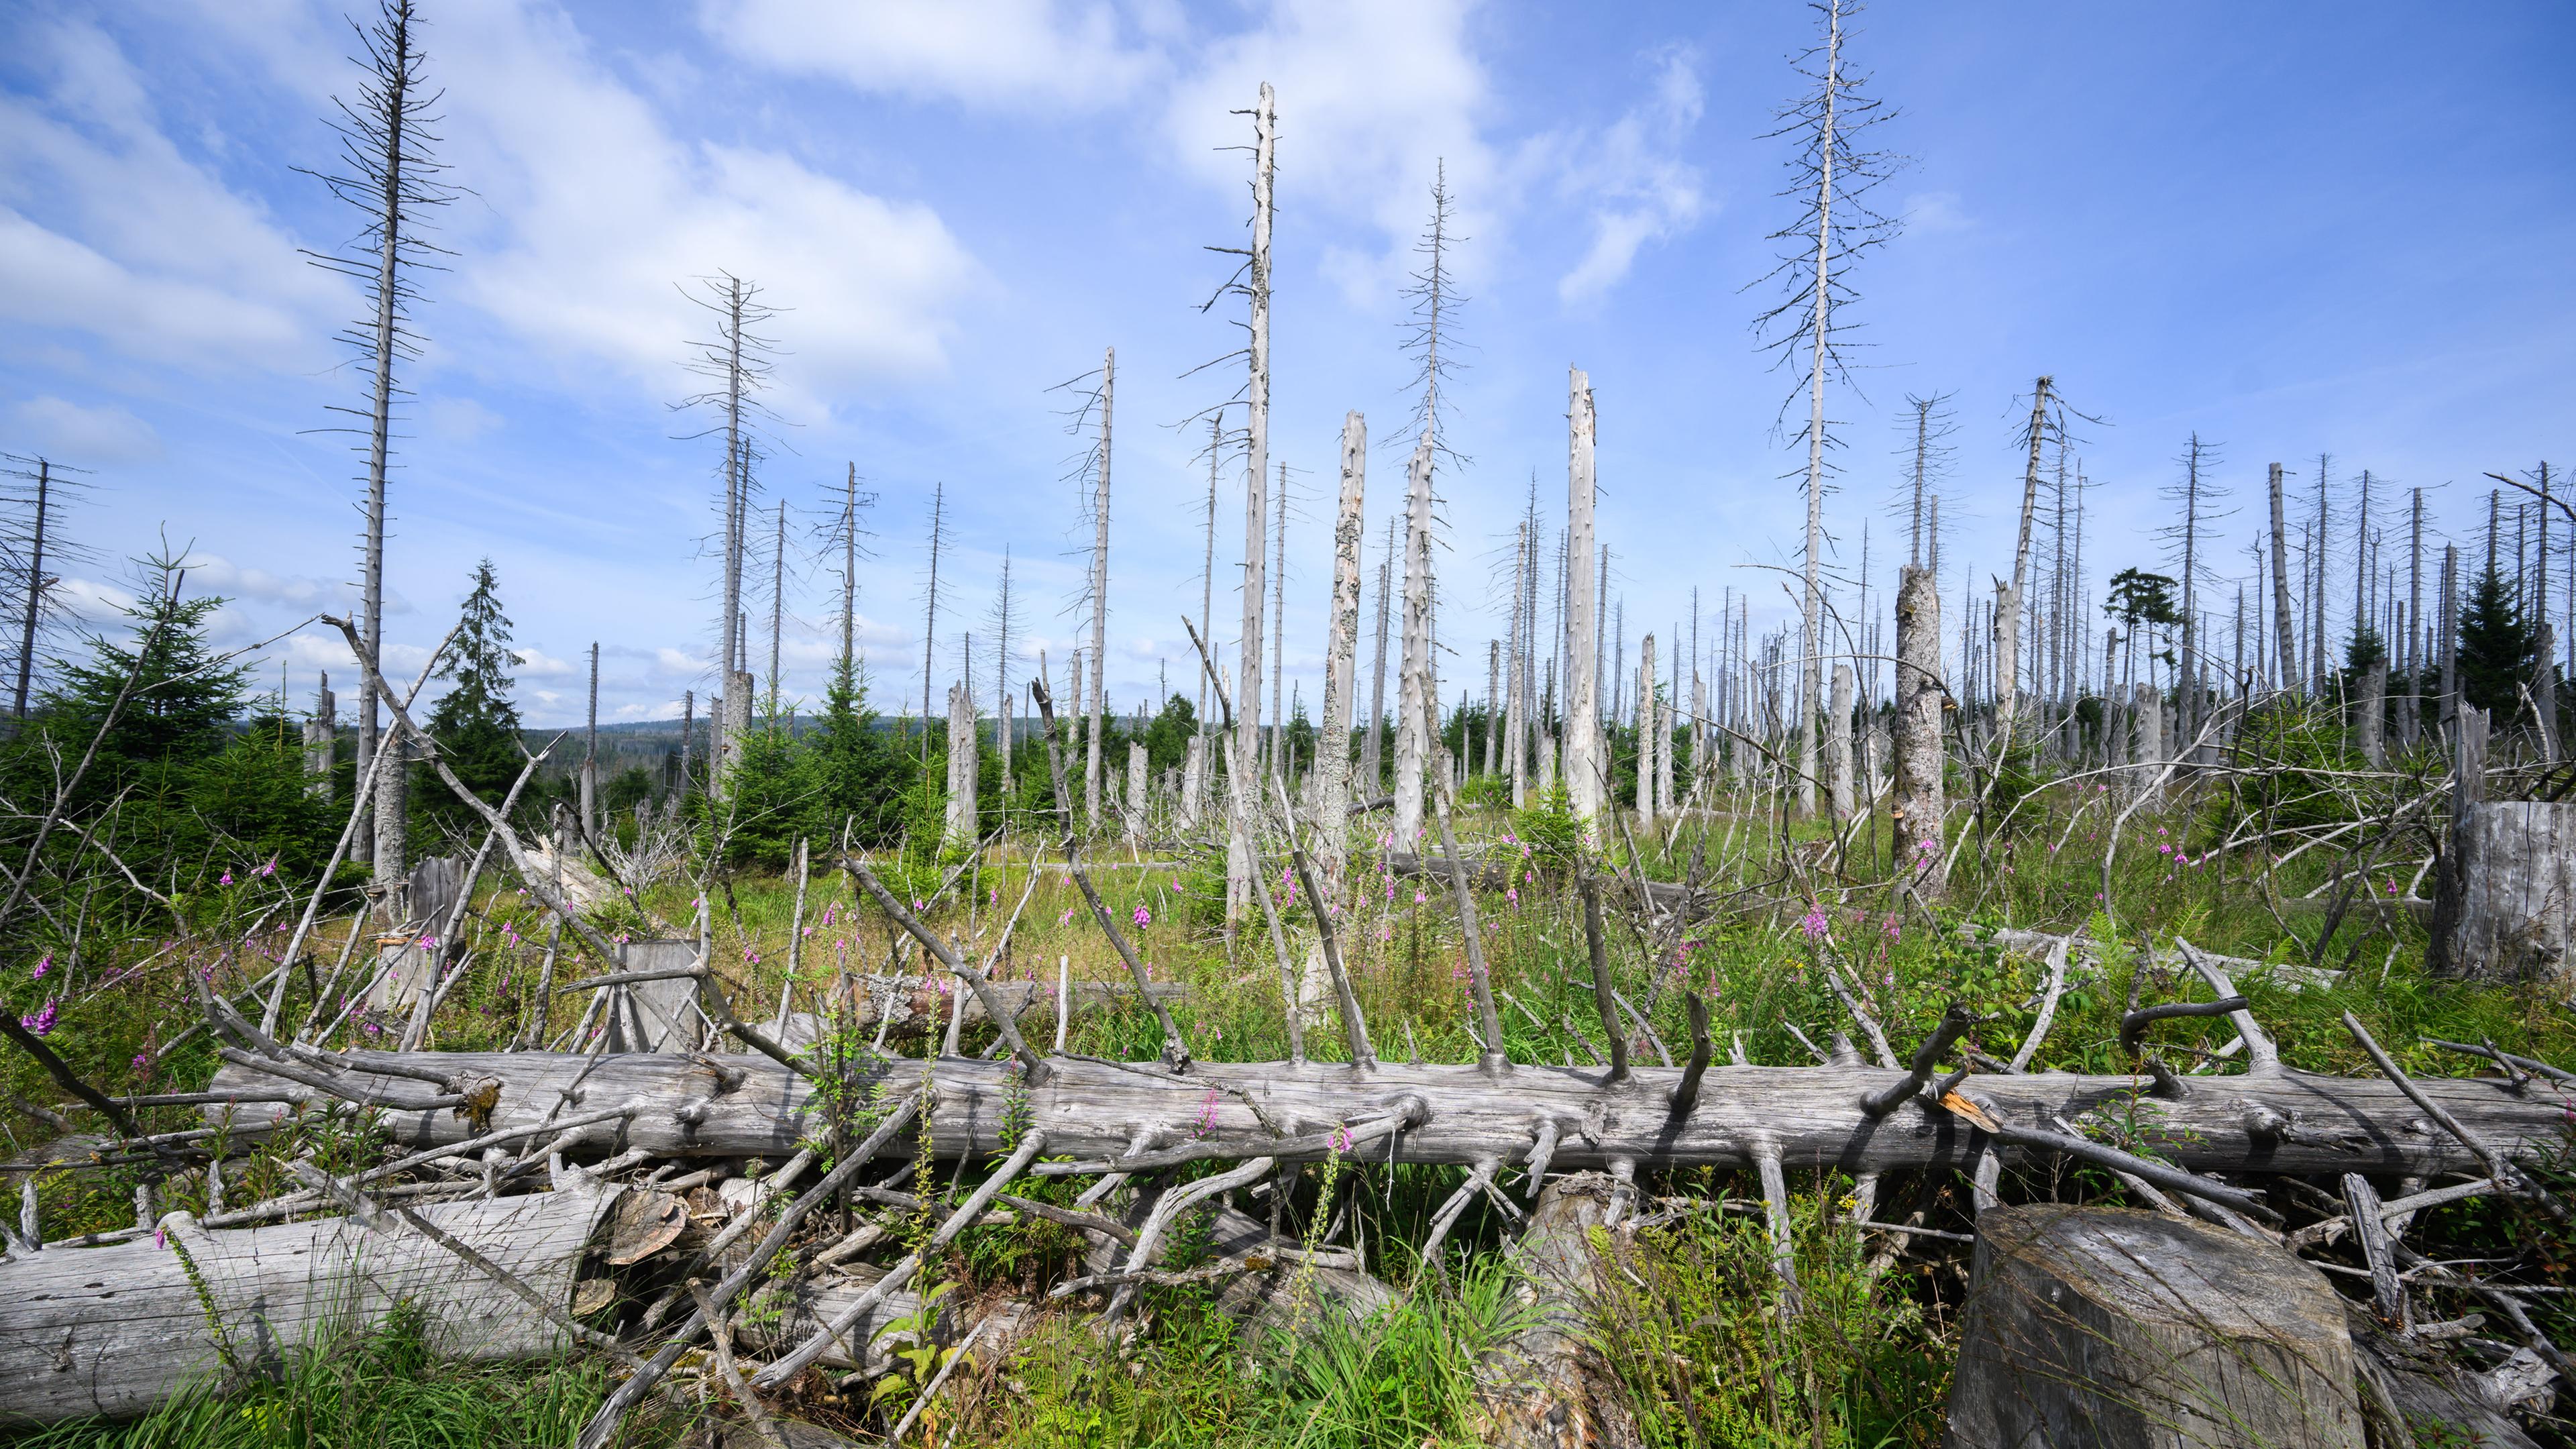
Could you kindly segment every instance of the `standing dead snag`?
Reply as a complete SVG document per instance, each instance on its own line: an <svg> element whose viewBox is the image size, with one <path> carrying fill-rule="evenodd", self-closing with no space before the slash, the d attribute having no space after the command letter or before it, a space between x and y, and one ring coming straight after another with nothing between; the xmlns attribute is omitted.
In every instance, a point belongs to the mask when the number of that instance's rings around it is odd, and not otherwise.
<svg viewBox="0 0 2576 1449"><path fill-rule="evenodd" d="M1039 711L1041 728L1047 747L1050 776L1059 819L1064 832L1062 846L1067 868L1100 928L1127 967L1140 996L1153 1006L1164 1035L1165 1064L1176 1071L1186 1067L1192 1057L1186 1042L1165 1004L1151 992L1149 976L1081 865L1079 855L1082 840L1065 779L1061 745L1055 727L1052 699L1042 678L1031 680L1030 691ZM995 1011L988 1001L987 1011Z"/></svg>
<svg viewBox="0 0 2576 1449"><path fill-rule="evenodd" d="M1943 723L1951 701L1943 678L1937 581L1930 567L1901 568L1896 608L1893 813L1895 865L1908 893L1928 905L1946 896Z"/></svg>
<svg viewBox="0 0 2576 1449"><path fill-rule="evenodd" d="M343 170L314 173L337 199L360 210L368 219L350 255L305 254L320 267L364 284L369 293L370 316L341 334L369 362L366 410L340 409L365 418L366 488L359 613L368 660L379 656L382 640L384 535L396 361L417 358L423 337L412 327L411 306L421 297L412 275L444 251L418 235L423 211L448 203L455 191L439 177L446 169L434 156L437 138L423 129L439 96L428 91L412 0L380 0L376 20L359 32L366 74L356 105L337 101ZM377 823L365 857L378 863L378 879L402 875L405 859L400 796L408 787L408 772L379 773ZM358 770L363 776L379 745L379 708L372 687L363 690L358 722Z"/></svg>
<svg viewBox="0 0 2576 1449"><path fill-rule="evenodd" d="M1261 616L1266 560L1268 441L1270 401L1270 289L1276 113L1272 87L1264 81L1254 110L1255 162L1251 257L1245 286L1249 304L1246 457L1246 498L1239 681L1241 696L1237 701L1235 763L1240 770L1255 771L1261 754L1260 697L1264 625ZM1229 840L1227 920L1237 920L1250 898L1252 842L1237 830ZM1251 774L1230 778L1227 789L1258 799L1258 788Z"/></svg>
<svg viewBox="0 0 2576 1449"><path fill-rule="evenodd" d="M1433 444L1427 433L1416 445L1409 463L1404 579L1402 655L1397 704L1393 829L1398 845L1414 846L1422 836L1424 779L1437 738L1438 699L1432 694L1431 627L1431 483Z"/></svg>
<svg viewBox="0 0 2576 1449"><path fill-rule="evenodd" d="M1567 689L1564 710L1563 775L1572 812L1588 826L1595 824L1607 801L1598 696L1598 628L1594 551L1595 429L1592 392L1586 375L1580 368L1569 368L1569 461L1568 534L1564 545L1566 576L1565 641Z"/></svg>
<svg viewBox="0 0 2576 1449"><path fill-rule="evenodd" d="M1328 886L1340 900L1352 782L1349 742L1359 606L1364 519L1366 424L1359 411L1346 413L1342 437L1339 502L1334 535L1334 569L1325 666L1323 714L1318 752L1317 821Z"/></svg>

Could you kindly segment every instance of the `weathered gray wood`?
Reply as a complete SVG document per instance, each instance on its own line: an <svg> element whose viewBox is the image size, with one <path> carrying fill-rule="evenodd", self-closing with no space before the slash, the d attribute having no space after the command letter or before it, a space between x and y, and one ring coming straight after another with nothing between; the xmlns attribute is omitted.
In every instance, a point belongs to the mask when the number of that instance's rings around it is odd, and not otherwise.
<svg viewBox="0 0 2576 1449"><path fill-rule="evenodd" d="M1896 603L1896 664L1894 672L1894 849L1900 874L1910 892L1924 901L1937 901L1946 894L1943 724L1945 710L1952 707L1943 672L1937 578L1929 568L1909 566L1901 570Z"/></svg>
<svg viewBox="0 0 2576 1449"><path fill-rule="evenodd" d="M684 976L599 989L606 997L605 1028L610 1052L687 1052L699 1046L699 1020L694 1010L697 982ZM696 966L699 944L683 938L626 942L620 946L619 972L683 970Z"/></svg>
<svg viewBox="0 0 2576 1449"><path fill-rule="evenodd" d="M1939 1107L1912 1101L1872 1124L1860 1101L1905 1075L1885 1067L1710 1066L1688 1119L1674 1124L1668 1108L1681 1071L1643 1066L1613 1085L1603 1069L1520 1065L1499 1079L1472 1065L1381 1065L1364 1073L1331 1063L1197 1063L1177 1074L1156 1063L1116 1064L1056 1056L1036 1087L1019 1084L1011 1062L945 1058L936 1063L935 1151L942 1157L1000 1151L1004 1114L1018 1111L1071 1161L1039 1164L1043 1176L1123 1157L1142 1131L1174 1144L1126 1165L1272 1155L1288 1161L1321 1158L1337 1125L1362 1136L1398 1115L1416 1119L1371 1150L1371 1160L1522 1163L1546 1121L1559 1123L1558 1168L1603 1167L1623 1157L1643 1168L1677 1165L1750 1166L1756 1140L1776 1140L1784 1163L1857 1173L1969 1163L1985 1137ZM2394 1081L2281 1071L2198 1079L2180 1101L2147 1096L2137 1078L2056 1073L1974 1076L1960 1090L2003 1125L2047 1130L2058 1115L2081 1126L2088 1113L2135 1124L2137 1149L2190 1170L2411 1175L2485 1172L2466 1147L2426 1120ZM806 1082L764 1057L693 1058L638 1053L592 1060L573 1053L348 1053L358 1065L380 1061L501 1082L492 1131L629 1105L631 1120L587 1129L592 1150L638 1147L666 1155L787 1155L798 1148L819 1108ZM2416 1083L2496 1151L2524 1158L2559 1142L2564 1114L2554 1099L2518 1096L2502 1078L2443 1078ZM392 1112L385 1130L403 1144L453 1144L474 1130L450 1111ZM215 1090L250 1092L271 1085L254 1071L229 1063L216 1074ZM237 1134L277 1119L284 1107L246 1103L232 1110ZM919 1063L894 1063L885 1081L896 1091L918 1083ZM353 1085L387 1087L390 1080L352 1072Z"/></svg>
<svg viewBox="0 0 2576 1449"><path fill-rule="evenodd" d="M872 975L852 979L849 1021L855 1026L872 1027L883 1017L892 1036L907 1036L944 1023L950 1007L954 983L941 977L881 977ZM1055 984L1033 980L991 981L993 991L1015 1020L1041 1008L1053 1012L1056 1000ZM1078 1011L1138 1003L1138 992L1129 982L1077 981L1066 984L1069 1010ZM818 1041L825 1022L817 1013L790 1011L775 1038L790 1050L805 1050ZM1168 1003L1186 998L1189 989L1181 983L1152 982L1147 991L1152 999ZM982 998L970 990L964 994L962 1021L970 1024L986 1020Z"/></svg>
<svg viewBox="0 0 2576 1449"><path fill-rule="evenodd" d="M2446 942L2444 966L2453 973L2482 979L2567 981L2576 970L2576 959L2571 959L2571 935L2576 935L2576 802L2488 801L2476 804L2467 814L2456 926Z"/></svg>
<svg viewBox="0 0 2576 1449"><path fill-rule="evenodd" d="M1564 781L1571 811L1587 824L1596 820L1607 801L1607 763L1600 729L1597 668L1598 630L1594 528L1596 478L1594 401L1587 374L1580 368L1569 368L1569 426L1568 529L1565 544L1566 691L1562 711L1566 723L1563 750Z"/></svg>
<svg viewBox="0 0 2576 1449"><path fill-rule="evenodd" d="M2140 1211L2041 1204L1980 1212L1966 1328L1950 1403L1949 1443L1959 1449L2085 1445L2123 1449L2364 1449L2363 1417L2355 1384L2355 1358L2341 1299L2315 1270L2288 1254L2205 1224Z"/></svg>
<svg viewBox="0 0 2576 1449"><path fill-rule="evenodd" d="M1615 1184L1607 1174L1586 1172L1550 1180L1510 1254L1518 1298L1529 1316L1522 1328L1486 1354L1476 1367L1478 1401L1474 1428L1481 1443L1506 1449L1559 1449L1563 1446L1622 1445L1637 1443L1636 1426L1624 1408L1615 1374L1591 1339L1585 1317L1585 1304L1601 1291L1591 1233L1605 1224Z"/></svg>
<svg viewBox="0 0 2576 1449"><path fill-rule="evenodd" d="M441 1353L473 1361L538 1356L561 1348L559 1332L508 1292L424 1236L375 1234L348 1218L209 1232L186 1214L172 1214L157 1239L89 1249L59 1248L0 1264L0 1424L37 1424L95 1415L120 1416L144 1412L193 1385L217 1382L231 1371L264 1372L294 1350L318 1347L325 1332L365 1329L401 1302L421 1312L430 1343ZM422 1207L419 1214L557 1302L569 1305L577 1261L615 1194L546 1194ZM205 1294L190 1282L189 1261Z"/></svg>

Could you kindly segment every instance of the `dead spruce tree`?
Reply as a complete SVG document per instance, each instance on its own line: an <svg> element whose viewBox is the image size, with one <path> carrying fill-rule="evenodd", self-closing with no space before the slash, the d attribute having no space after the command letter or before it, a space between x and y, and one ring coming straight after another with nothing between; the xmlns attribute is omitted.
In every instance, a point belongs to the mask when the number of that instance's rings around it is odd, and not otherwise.
<svg viewBox="0 0 2576 1449"><path fill-rule="evenodd" d="M935 668L935 642L938 617L945 599L940 569L941 557L947 542L944 505L944 482L934 483L934 495L929 517L925 553L925 580L921 595L925 621L925 637L922 661L922 686L920 760L926 766L929 752L931 691Z"/></svg>
<svg viewBox="0 0 2576 1449"><path fill-rule="evenodd" d="M426 214L451 200L456 190L441 179L447 168L436 159L433 109L442 95L428 90L419 16L411 0L381 0L373 23L356 29L361 52L354 62L363 73L355 103L335 98L339 156L330 171L309 171L339 200L361 212L365 222L342 253L304 253L319 266L360 283L370 311L338 335L367 362L365 406L332 408L360 420L365 462L360 615L368 657L376 657L382 645L384 541L392 427L397 395L396 366L419 358L422 336L413 325L419 271L439 269L438 257L453 255L425 239ZM360 835L361 857L375 862L377 881L398 882L406 872L403 800L408 770L371 770L378 748L390 748L381 737L376 691L365 687L358 714L357 778L376 780L373 833ZM400 918L399 885L388 906Z"/></svg>
<svg viewBox="0 0 2576 1449"><path fill-rule="evenodd" d="M2180 738L2194 740L2210 704L2204 696L2205 644L2201 636L2198 584L2203 565L2201 535L2208 522L2230 516L2232 511L2216 507L2227 495L2211 470L2220 459L2216 445L2202 439L2194 430L2179 461L2184 471L2179 481L2164 488L2163 497L2180 509L2178 520L2159 532L2178 555L2181 590L2180 687Z"/></svg>
<svg viewBox="0 0 2576 1449"><path fill-rule="evenodd" d="M1010 547L1006 543L994 603L987 618L995 657L994 674L996 685L995 740L1002 787L1006 798L1012 786L1013 711L1012 694L1008 681L1011 641L1017 626L1012 587L1013 564Z"/></svg>
<svg viewBox="0 0 2576 1449"><path fill-rule="evenodd" d="M723 489L717 673L722 699L716 722L709 779L710 794L721 797L740 754L742 732L749 727L752 686L746 670L748 655L743 606L747 531L760 426L775 420L758 396L773 381L775 343L762 329L777 314L761 300L761 288L727 272L700 279L689 299L716 319L715 337L690 344L696 350L683 367L710 385L677 405L709 417L708 425L682 440L722 436L726 447L719 481Z"/></svg>
<svg viewBox="0 0 2576 1449"><path fill-rule="evenodd" d="M1779 126L1765 138L1792 139L1791 184L1778 194L1798 200L1800 216L1769 238L1785 246L1777 265L1760 280L1782 282L1787 296L1755 322L1780 367L1803 366L1805 378L1783 403L1783 415L1803 392L1808 412L1797 437L1807 454L1804 472L1806 520L1802 554L1799 692L1798 800L1801 813L1813 815L1817 799L1818 728L1823 716L1820 669L1823 629L1824 496L1828 472L1827 381L1849 381L1838 339L1837 304L1853 299L1847 270L1859 255L1891 238L1898 222L1871 209L1865 198L1893 168L1893 157L1855 145L1860 136L1884 118L1846 62L1847 24L1860 7L1851 0L1815 0L1824 35L1792 63L1813 87L1778 112Z"/></svg>
<svg viewBox="0 0 2576 1449"><path fill-rule="evenodd" d="M1440 705L1437 690L1435 607L1437 524L1435 474L1443 457L1457 460L1446 443L1443 387L1455 368L1449 330L1454 309L1463 299L1455 293L1448 249L1461 239L1453 235L1454 201L1445 184L1445 162L1439 165L1430 189L1430 214L1415 249L1422 261L1404 292L1413 310L1404 346L1417 360L1413 386L1419 400L1411 419L1406 505L1402 653L1399 678L1393 823L1396 841L1413 849L1421 837L1425 805L1423 772L1437 763Z"/></svg>
<svg viewBox="0 0 2576 1449"><path fill-rule="evenodd" d="M1067 431L1086 438L1087 446L1077 455L1068 476L1075 485L1082 518L1091 525L1091 548L1083 585L1073 604L1088 636L1088 714L1081 717L1085 736L1083 802L1085 820L1094 831L1102 827L1103 747L1105 697L1106 629L1115 371L1115 348L1105 349L1101 367L1053 388L1073 393L1077 401L1067 414Z"/></svg>
<svg viewBox="0 0 2576 1449"><path fill-rule="evenodd" d="M45 457L0 453L0 513L0 593L14 605L18 616L10 631L16 638L12 721L24 720L35 681L38 655L70 616L56 591L66 567L96 563L96 553L67 534L63 517L70 504L89 492L88 471Z"/></svg>

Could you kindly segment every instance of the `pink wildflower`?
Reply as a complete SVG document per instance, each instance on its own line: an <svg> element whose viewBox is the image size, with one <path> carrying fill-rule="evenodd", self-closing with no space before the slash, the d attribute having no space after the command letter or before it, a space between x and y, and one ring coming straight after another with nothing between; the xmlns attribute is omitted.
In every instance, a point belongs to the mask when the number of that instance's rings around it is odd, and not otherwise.
<svg viewBox="0 0 2576 1449"><path fill-rule="evenodd" d="M233 879L231 873L227 870L221 874L218 882L219 886L228 887L233 884Z"/></svg>
<svg viewBox="0 0 2576 1449"><path fill-rule="evenodd" d="M31 976L31 980L41 980L48 972L51 965L51 956L48 952L35 966Z"/></svg>
<svg viewBox="0 0 2576 1449"><path fill-rule="evenodd" d="M1150 926L1152 922L1152 916L1150 911L1144 904L1138 904L1133 913L1132 920L1135 927L1142 929Z"/></svg>
<svg viewBox="0 0 2576 1449"><path fill-rule="evenodd" d="M1798 920L1797 925L1811 941L1823 938L1829 930L1829 921L1822 904L1811 904L1810 910Z"/></svg>
<svg viewBox="0 0 2576 1449"><path fill-rule="evenodd" d="M47 1036L56 1024L58 1009L57 999L49 997L45 1004L36 1013L19 1017L21 1026L38 1037Z"/></svg>

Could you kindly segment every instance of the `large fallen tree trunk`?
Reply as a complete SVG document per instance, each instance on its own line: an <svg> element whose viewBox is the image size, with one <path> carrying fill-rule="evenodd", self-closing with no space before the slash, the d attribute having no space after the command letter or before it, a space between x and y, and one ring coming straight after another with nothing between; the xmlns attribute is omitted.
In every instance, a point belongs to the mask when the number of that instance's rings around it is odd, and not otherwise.
<svg viewBox="0 0 2576 1449"><path fill-rule="evenodd" d="M1521 1065L1493 1075L1474 1065L1195 1063L1186 1070L1051 1056L1045 1081L1028 1087L1012 1063L953 1058L888 1063L881 1083L890 1094L932 1080L934 1152L943 1157L1004 1151L1004 1129L1044 1131L1053 1160L1032 1169L1039 1175L1137 1171L1208 1159L1316 1160L1337 1149L1365 1161L1522 1164L1540 1156L1556 1169L1704 1165L1740 1169L1771 1153L1784 1165L1856 1174L1969 1163L2002 1136L2007 1153L2058 1149L2056 1119L2118 1133L2128 1148L2198 1172L2484 1173L2485 1162L2388 1079L2317 1076L2264 1062L2245 1075L2170 1080L2164 1097L2147 1077L2062 1074L1976 1075L1957 1086L1957 1098L1995 1125L1992 1130L1909 1089L1907 1072L1855 1064L1811 1067L1707 1066L1680 1112L1674 1101L1693 1069L1638 1068L1614 1083L1605 1069ZM567 1134L557 1149L595 1153L641 1149L659 1156L788 1156L814 1134L824 1110L810 1083L765 1058L477 1053L348 1054L346 1060L399 1073L346 1072L343 1090L423 1107L386 1109L385 1127L397 1141L425 1148L503 1132L514 1142ZM2446 1078L2415 1085L2491 1150L2519 1158L2561 1142L2566 1110L2559 1091L2537 1079ZM498 1097L478 1122L445 1097L428 1106L424 1077L498 1083ZM216 1075L213 1091L257 1095L275 1085L240 1053ZM241 1132L282 1119L290 1105L246 1102L207 1110Z"/></svg>
<svg viewBox="0 0 2576 1449"><path fill-rule="evenodd" d="M146 1411L192 1386L279 1372L290 1352L327 1348L327 1336L377 1325L399 1304L416 1313L432 1349L447 1356L477 1360L535 1357L564 1348L563 1334L503 1286L469 1267L450 1249L417 1232L374 1232L351 1217L235 1230L205 1230L186 1214L172 1214L154 1238L95 1248L55 1247L0 1264L0 1424L35 1424ZM569 1307L578 1262L615 1193L556 1193L418 1207L417 1214L561 1307Z"/></svg>

